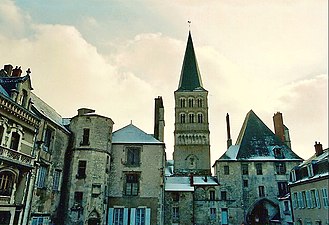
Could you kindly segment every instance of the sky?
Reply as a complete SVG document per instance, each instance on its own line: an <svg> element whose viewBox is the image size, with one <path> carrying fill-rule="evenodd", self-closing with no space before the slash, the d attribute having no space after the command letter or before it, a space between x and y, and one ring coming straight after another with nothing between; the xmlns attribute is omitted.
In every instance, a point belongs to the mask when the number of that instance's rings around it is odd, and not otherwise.
<svg viewBox="0 0 329 225"><path fill-rule="evenodd" d="M114 131L131 123L148 133L153 133L154 111L154 98L162 96L165 109L165 138L167 158L171 160L174 143L174 92L178 87L179 80L189 29L191 32L204 88L210 92L208 97L211 151L212 163L226 151L226 132L225 115L229 113L233 143L235 143L247 112L252 109L270 129L274 131L272 119L275 112L282 112L285 125L289 128L293 151L306 160L313 155L315 141L320 141L324 148L328 148L328 0L248 0L176 0L133 0L129 1L109 0L35 0L31 1L19 0L0 0L0 67L6 64L22 67L23 71L31 68L31 76L34 92L64 117L74 117L78 108L86 107L95 109L98 114L109 117L115 122ZM191 21L190 28L187 21Z"/></svg>

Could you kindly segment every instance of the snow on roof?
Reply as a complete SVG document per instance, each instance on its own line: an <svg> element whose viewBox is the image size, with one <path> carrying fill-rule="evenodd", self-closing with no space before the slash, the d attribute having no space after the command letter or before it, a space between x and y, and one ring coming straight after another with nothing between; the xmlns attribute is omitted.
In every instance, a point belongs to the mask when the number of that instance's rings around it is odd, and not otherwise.
<svg viewBox="0 0 329 225"><path fill-rule="evenodd" d="M166 177L165 180L165 191L179 191L192 192L194 191L194 187L190 185L190 178L188 177Z"/></svg>
<svg viewBox="0 0 329 225"><path fill-rule="evenodd" d="M146 133L132 124L130 124L114 132L113 133L112 138L112 142L113 144L126 143L135 143L154 144L163 144L163 142L161 142L153 137L153 135L149 134Z"/></svg>
<svg viewBox="0 0 329 225"><path fill-rule="evenodd" d="M193 179L193 185L198 186L204 185L211 186L215 186L219 185L216 178L211 176L194 176Z"/></svg>

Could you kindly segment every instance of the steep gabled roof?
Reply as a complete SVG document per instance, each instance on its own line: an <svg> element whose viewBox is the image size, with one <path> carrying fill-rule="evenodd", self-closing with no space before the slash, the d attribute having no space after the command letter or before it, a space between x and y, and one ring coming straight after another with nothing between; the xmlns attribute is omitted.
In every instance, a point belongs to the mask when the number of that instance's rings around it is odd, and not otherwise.
<svg viewBox="0 0 329 225"><path fill-rule="evenodd" d="M154 138L153 135L149 134L146 133L132 124L130 124L126 126L114 132L113 131L112 139L112 143L115 144L130 143L149 144L163 144L163 142L161 142Z"/></svg>
<svg viewBox="0 0 329 225"><path fill-rule="evenodd" d="M197 60L196 58L192 40L191 34L189 31L189 34L186 49L183 63L180 78L179 86L177 91L186 91L203 90L201 77L198 66Z"/></svg>
<svg viewBox="0 0 329 225"><path fill-rule="evenodd" d="M303 160L297 155L275 135L263 122L251 109L247 114L235 145L230 146L230 148L221 156L219 160L277 160L275 159L284 160ZM280 157L276 157L274 153L274 149L280 149L284 156Z"/></svg>

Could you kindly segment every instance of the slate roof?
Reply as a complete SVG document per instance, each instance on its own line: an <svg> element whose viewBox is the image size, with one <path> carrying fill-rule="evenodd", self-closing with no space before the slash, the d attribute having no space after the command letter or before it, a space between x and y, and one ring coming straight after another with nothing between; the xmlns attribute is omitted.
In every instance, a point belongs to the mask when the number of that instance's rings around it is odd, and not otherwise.
<svg viewBox="0 0 329 225"><path fill-rule="evenodd" d="M113 144L130 143L149 144L163 144L165 143L161 142L153 137L153 135L149 134L146 133L132 124L130 124L112 133L112 142Z"/></svg>
<svg viewBox="0 0 329 225"><path fill-rule="evenodd" d="M189 192L193 192L194 190L194 186L218 186L219 184L216 178L217 177L207 176L207 180L206 177L204 176L193 176L193 181L191 185L190 179L191 181L191 177L187 176L171 176L169 177L165 177L165 191L172 191L172 192L176 191Z"/></svg>
<svg viewBox="0 0 329 225"><path fill-rule="evenodd" d="M63 119L60 114L59 114L50 106L41 99L38 96L31 92L30 95L31 98L33 103L32 108L32 109L36 110L36 113L41 115L47 118L59 126L66 131L69 132L65 126L63 124Z"/></svg>
<svg viewBox="0 0 329 225"><path fill-rule="evenodd" d="M247 114L235 145L230 146L226 152L219 158L219 161L232 160L303 160L296 154L275 135L262 121L251 109ZM279 158L276 158L273 150L276 148L280 148L284 156Z"/></svg>
<svg viewBox="0 0 329 225"><path fill-rule="evenodd" d="M195 91L200 90L204 91L201 78L200 72L198 66L197 60L196 58L192 40L191 34L189 31L189 34L186 49L183 63L180 78L179 86L177 91Z"/></svg>

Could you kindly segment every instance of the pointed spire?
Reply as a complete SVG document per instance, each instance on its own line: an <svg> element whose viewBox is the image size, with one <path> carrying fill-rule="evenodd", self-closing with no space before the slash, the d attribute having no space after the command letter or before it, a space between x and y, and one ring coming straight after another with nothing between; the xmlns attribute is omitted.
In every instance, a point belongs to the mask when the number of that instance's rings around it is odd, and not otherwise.
<svg viewBox="0 0 329 225"><path fill-rule="evenodd" d="M186 49L182 68L181 73L180 80L178 88L179 91L192 91L196 89L199 89L204 90L203 87L201 77L198 66L197 61L194 50L191 34L190 30L189 33Z"/></svg>

